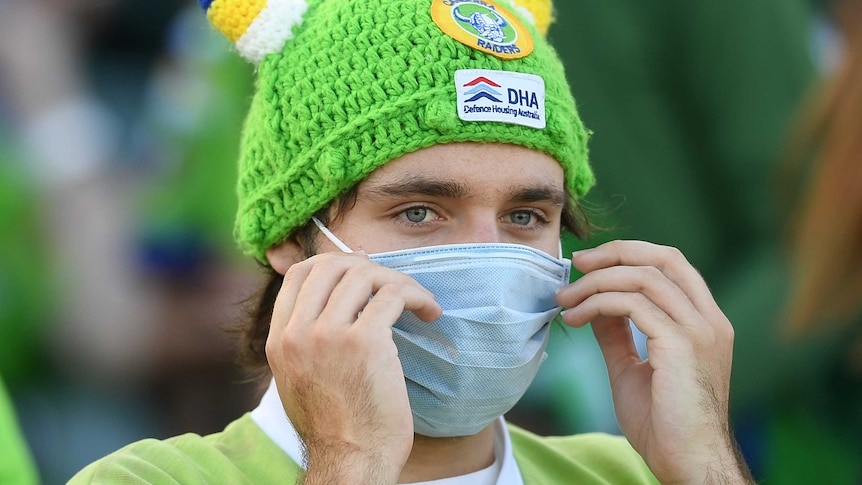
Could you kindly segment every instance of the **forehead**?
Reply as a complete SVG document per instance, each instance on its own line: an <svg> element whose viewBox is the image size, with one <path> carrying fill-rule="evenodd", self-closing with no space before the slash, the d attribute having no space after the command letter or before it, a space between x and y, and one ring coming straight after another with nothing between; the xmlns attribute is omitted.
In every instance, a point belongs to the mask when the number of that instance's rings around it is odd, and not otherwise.
<svg viewBox="0 0 862 485"><path fill-rule="evenodd" d="M373 191L378 187L401 183L405 184L414 180L451 181L462 187L476 192L518 190L529 188L541 188L563 192L564 182L563 169L557 161L547 154L518 145L495 143L466 143L439 144L407 154L377 169L359 185L359 193Z"/></svg>

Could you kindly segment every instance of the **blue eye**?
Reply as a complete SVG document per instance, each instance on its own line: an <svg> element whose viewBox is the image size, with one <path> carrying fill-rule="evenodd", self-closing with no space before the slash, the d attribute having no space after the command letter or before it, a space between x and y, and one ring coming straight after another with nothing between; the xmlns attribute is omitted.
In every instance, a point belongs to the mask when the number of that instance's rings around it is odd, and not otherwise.
<svg viewBox="0 0 862 485"><path fill-rule="evenodd" d="M533 213L526 211L517 211L510 214L509 218L513 224L525 226L530 224L533 219Z"/></svg>
<svg viewBox="0 0 862 485"><path fill-rule="evenodd" d="M406 216L407 220L413 223L418 223L423 222L426 218L428 214L428 209L421 207L414 207L406 210L403 214Z"/></svg>

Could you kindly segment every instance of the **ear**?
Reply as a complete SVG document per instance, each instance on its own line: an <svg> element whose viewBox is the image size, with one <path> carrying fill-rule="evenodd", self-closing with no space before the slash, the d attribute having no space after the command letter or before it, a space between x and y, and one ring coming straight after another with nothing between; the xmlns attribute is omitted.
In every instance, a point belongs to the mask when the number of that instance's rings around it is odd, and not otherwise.
<svg viewBox="0 0 862 485"><path fill-rule="evenodd" d="M266 257L269 264L277 273L284 275L291 266L303 260L304 252L299 244L292 238L277 245L273 246L266 250Z"/></svg>

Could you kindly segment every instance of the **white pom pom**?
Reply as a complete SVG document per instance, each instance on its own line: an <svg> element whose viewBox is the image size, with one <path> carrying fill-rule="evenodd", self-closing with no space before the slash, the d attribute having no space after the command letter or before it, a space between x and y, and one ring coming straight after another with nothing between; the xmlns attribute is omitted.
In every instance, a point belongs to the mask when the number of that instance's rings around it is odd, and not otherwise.
<svg viewBox="0 0 862 485"><path fill-rule="evenodd" d="M267 5L259 14L240 38L236 41L236 46L240 54L252 63L258 64L266 55L281 52L285 43L293 38L293 28L300 26L308 7L307 1L301 0L268 0Z"/></svg>
<svg viewBox="0 0 862 485"><path fill-rule="evenodd" d="M534 26L536 26L535 19L530 10L525 7L518 5L512 0L499 0L499 4L500 3L506 8L510 10L514 10L518 12L523 18L525 20L529 22Z"/></svg>
<svg viewBox="0 0 862 485"><path fill-rule="evenodd" d="M536 22L534 17L530 11L526 7L520 6L515 6L516 10L523 16L523 18L530 22L533 26L536 26Z"/></svg>

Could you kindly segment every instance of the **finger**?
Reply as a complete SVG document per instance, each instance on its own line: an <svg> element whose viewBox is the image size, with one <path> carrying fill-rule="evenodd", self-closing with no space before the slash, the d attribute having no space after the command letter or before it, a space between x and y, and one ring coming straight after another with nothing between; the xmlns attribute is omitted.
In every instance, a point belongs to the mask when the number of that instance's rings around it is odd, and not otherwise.
<svg viewBox="0 0 862 485"><path fill-rule="evenodd" d="M717 351L725 353L728 346L732 349L732 339L726 339L722 333L709 325L701 325L694 329L676 324L669 316L640 293L601 293L590 296L578 306L564 312L562 316L564 323L572 326L579 327L606 317L628 317L632 322L648 339L648 346L657 352L650 351L650 366L654 368L671 368L697 356L707 357Z"/></svg>
<svg viewBox="0 0 862 485"><path fill-rule="evenodd" d="M431 292L421 287L398 285L400 286L386 285L377 290L374 294L374 298L370 301L379 300L381 305L385 304L389 300L398 298L404 302L404 306L402 311L406 310L412 312L418 318L424 322L432 322L443 316L443 309ZM419 291L420 288L425 291Z"/></svg>
<svg viewBox="0 0 862 485"><path fill-rule="evenodd" d="M365 255L350 254L330 252L317 255L299 264L312 266L307 273L296 297L297 303L291 316L291 324L307 325L315 322L323 311L330 299L331 294L347 272L352 268L363 266L367 267L372 264ZM366 293L366 297L370 294Z"/></svg>
<svg viewBox="0 0 862 485"><path fill-rule="evenodd" d="M557 302L566 308L576 307L588 297L595 294L611 292L640 293L661 309L680 325L703 325L705 321L686 294L660 270L652 266L613 266L590 272L562 290L557 295Z"/></svg>
<svg viewBox="0 0 862 485"><path fill-rule="evenodd" d="M292 265L285 274L283 278L282 284L274 303L272 316L270 326L270 335L286 326L291 316L297 300L297 297L308 274L311 270L312 266L304 261Z"/></svg>
<svg viewBox="0 0 862 485"><path fill-rule="evenodd" d="M656 245L642 241L612 241L592 249L575 253L572 257L573 267L585 273L613 266L653 266L659 269L685 293L697 309L712 320L724 317L703 278L678 249L672 247Z"/></svg>
<svg viewBox="0 0 862 485"><path fill-rule="evenodd" d="M387 290L397 292L390 298L401 298L401 308L415 309L414 313L422 320L429 321L439 318L442 311L433 294L408 275L371 263L375 266L368 267L362 266L349 269L333 291L326 307L320 315L320 320L338 325L351 324L356 320L359 313L366 311L370 299L380 296L381 288L391 286L395 289ZM385 323L391 325L394 321Z"/></svg>
<svg viewBox="0 0 862 485"><path fill-rule="evenodd" d="M364 309L354 325L356 327L375 326L379 327L385 325L390 328L406 309L418 313L428 313L429 309L423 307L428 305L427 299L422 298L417 300L405 298L400 294L401 290L393 285L386 285L381 288ZM432 320L440 317L438 313ZM432 303L437 306L437 301Z"/></svg>
<svg viewBox="0 0 862 485"><path fill-rule="evenodd" d="M592 330L602 352L611 380L613 380L632 365L640 363L642 360L636 348L628 319L623 317L597 317L591 324Z"/></svg>
<svg viewBox="0 0 862 485"><path fill-rule="evenodd" d="M628 317L648 338L657 338L677 333L680 327L664 311L659 308L641 293L609 292L595 294L589 297L576 307L569 309L562 313L562 320L568 325L575 327L580 327L599 317Z"/></svg>

